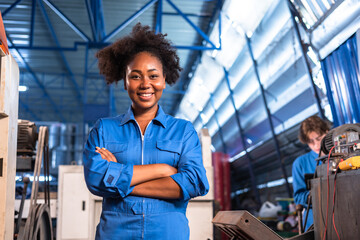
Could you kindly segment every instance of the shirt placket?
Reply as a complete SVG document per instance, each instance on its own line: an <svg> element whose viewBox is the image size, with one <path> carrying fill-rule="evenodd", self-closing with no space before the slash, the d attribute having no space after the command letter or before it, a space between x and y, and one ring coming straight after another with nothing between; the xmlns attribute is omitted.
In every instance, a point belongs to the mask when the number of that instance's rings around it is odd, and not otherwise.
<svg viewBox="0 0 360 240"><path fill-rule="evenodd" d="M144 143L145 143L144 139L149 126L152 121L150 121L146 127L144 134L145 135L143 135L140 127L136 120L135 121L138 127L140 133L141 139L141 165L144 165ZM142 239L144 239L145 221L145 211L144 206L145 208L145 198L142 198L142 214L143 220L142 235Z"/></svg>

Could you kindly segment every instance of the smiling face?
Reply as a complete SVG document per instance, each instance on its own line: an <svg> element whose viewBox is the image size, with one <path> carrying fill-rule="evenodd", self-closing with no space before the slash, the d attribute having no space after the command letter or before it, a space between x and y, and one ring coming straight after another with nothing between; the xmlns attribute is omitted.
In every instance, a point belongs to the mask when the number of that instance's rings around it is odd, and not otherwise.
<svg viewBox="0 0 360 240"><path fill-rule="evenodd" d="M126 71L126 77L124 81L124 87L127 91L129 96L132 101L132 107L135 115L146 113L152 113L156 114L158 107L158 103L166 86L165 77L163 73L163 67L161 62L158 58L151 54L147 52L139 52L134 58L127 66Z"/></svg>

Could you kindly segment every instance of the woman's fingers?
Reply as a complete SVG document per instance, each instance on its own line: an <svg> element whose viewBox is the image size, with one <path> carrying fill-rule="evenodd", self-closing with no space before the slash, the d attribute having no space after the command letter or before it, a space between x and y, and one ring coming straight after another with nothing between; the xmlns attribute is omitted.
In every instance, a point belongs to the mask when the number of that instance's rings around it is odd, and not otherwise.
<svg viewBox="0 0 360 240"><path fill-rule="evenodd" d="M96 147L96 152L98 152L101 156L104 159L110 162L110 161L114 162L118 162L117 161L115 157L111 152L104 148L102 148Z"/></svg>
<svg viewBox="0 0 360 240"><path fill-rule="evenodd" d="M95 152L99 153L104 160L105 158L105 157L103 153L99 147L96 147L96 148Z"/></svg>

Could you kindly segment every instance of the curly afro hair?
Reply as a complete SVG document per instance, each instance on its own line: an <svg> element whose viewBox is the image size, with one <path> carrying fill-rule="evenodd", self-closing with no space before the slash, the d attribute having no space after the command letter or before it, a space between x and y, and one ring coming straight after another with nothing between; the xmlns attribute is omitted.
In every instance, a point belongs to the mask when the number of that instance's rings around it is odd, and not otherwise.
<svg viewBox="0 0 360 240"><path fill-rule="evenodd" d="M138 22L133 28L131 34L118 40L112 44L97 52L96 56L98 59L98 66L100 70L100 74L104 75L107 83L110 84L125 79L126 67L139 52L148 52L158 58L161 62L163 66L163 73L166 77L166 82L170 85L174 84L178 79L182 69L179 63L180 61L175 49L171 46L171 42L165 38L168 34L155 34L155 32L151 30L149 26L143 26Z"/></svg>

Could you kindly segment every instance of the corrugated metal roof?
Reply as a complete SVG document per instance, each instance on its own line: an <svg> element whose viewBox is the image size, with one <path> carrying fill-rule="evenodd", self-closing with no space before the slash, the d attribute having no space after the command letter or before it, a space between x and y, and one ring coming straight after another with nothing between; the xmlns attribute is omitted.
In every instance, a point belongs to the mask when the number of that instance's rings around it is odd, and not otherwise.
<svg viewBox="0 0 360 240"><path fill-rule="evenodd" d="M38 121L52 121L83 122L83 107L88 104L99 104L108 105L111 109L112 114L124 112L130 104L127 94L120 83L110 89L98 74L97 64L94 55L98 49L129 33L134 25L138 22L149 25L155 30L158 4L162 2L162 32L166 33L175 46L201 46L203 39L197 32L180 14L184 14L199 30L208 32L213 16L217 12L219 0L210 1L182 1L178 0L168 1L146 1L142 0L122 1L74 1L70 0L56 1L43 0L39 1L25 0L20 1L4 0L0 5L0 9L4 15L4 23L12 53L18 62L21 72L21 84L28 86L28 91L20 93L20 106L19 117L26 119ZM162 105L168 113L174 114L178 101L182 96L188 80L188 73L197 57L199 52L186 49L178 49L180 63L184 70L178 83L171 87L167 87L161 100ZM104 43L98 37L109 40ZM88 11L88 7L99 10ZM94 32L92 28L96 29L97 24L99 31Z"/></svg>

